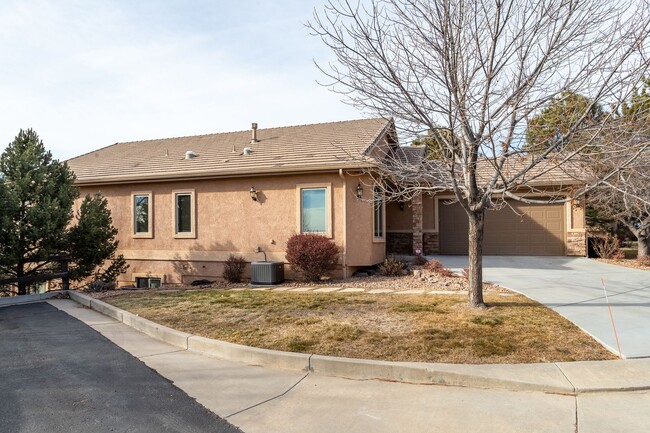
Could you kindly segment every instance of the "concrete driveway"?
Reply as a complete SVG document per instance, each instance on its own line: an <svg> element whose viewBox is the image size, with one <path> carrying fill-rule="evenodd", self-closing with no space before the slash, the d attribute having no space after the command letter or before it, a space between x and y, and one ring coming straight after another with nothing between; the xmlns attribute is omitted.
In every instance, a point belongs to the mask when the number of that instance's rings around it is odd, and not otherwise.
<svg viewBox="0 0 650 433"><path fill-rule="evenodd" d="M521 293L551 308L579 326L615 353L619 353L601 281L604 281L611 307L622 353L625 358L650 357L650 272L608 264L585 258L558 257L485 256L484 261L484 281L495 283ZM446 267L458 271L467 266L467 256L436 256Z"/></svg>

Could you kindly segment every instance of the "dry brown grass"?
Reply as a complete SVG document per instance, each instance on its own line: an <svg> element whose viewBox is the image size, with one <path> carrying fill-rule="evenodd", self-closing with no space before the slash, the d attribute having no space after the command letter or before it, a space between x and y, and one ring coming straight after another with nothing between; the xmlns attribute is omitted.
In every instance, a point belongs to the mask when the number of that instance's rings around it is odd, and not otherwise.
<svg viewBox="0 0 650 433"><path fill-rule="evenodd" d="M465 295L394 295L283 293L255 291L236 291L199 290L178 292L160 291L137 292L106 298L107 302L151 320L179 330L211 338L263 348L357 358L397 361L468 363L520 363L614 359L613 355L571 323L549 309L521 295L503 296L497 293L487 294L486 300L490 308L480 311L467 307Z"/></svg>
<svg viewBox="0 0 650 433"><path fill-rule="evenodd" d="M598 258L594 259L605 263L616 265L637 269L644 270L650 270L650 266L640 262L635 258L633 259L606 259Z"/></svg>

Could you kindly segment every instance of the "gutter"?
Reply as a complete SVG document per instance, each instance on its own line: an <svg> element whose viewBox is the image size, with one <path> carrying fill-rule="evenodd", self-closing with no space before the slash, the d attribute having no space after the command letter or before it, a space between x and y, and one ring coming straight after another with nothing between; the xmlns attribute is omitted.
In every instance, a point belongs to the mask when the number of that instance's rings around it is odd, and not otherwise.
<svg viewBox="0 0 650 433"><path fill-rule="evenodd" d="M313 169L299 167L295 170L279 169L273 169L250 172L235 171L221 174L207 172L189 175L185 173L174 175L148 175L137 177L118 176L98 178L89 178L81 180L77 179L74 184L76 186L87 186L108 185L131 184L155 182L165 182L207 180L227 178L236 178L260 176L270 176L289 175L312 174L325 173L338 171L342 171L344 168L331 167L317 167ZM345 167L346 170L357 170L370 168L372 164L352 164Z"/></svg>
<svg viewBox="0 0 650 433"><path fill-rule="evenodd" d="M347 232L347 180L343 172L343 169L339 169L339 175L343 182L343 233L344 231L343 242L342 262L343 270L343 278L346 279L348 278L347 257L347 247L346 249L348 233Z"/></svg>

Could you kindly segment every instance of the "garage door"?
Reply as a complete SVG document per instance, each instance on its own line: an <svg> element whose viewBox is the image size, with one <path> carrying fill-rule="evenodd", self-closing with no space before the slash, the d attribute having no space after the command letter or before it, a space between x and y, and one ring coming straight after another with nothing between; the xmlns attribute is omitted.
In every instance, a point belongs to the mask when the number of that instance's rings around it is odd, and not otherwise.
<svg viewBox="0 0 650 433"><path fill-rule="evenodd" d="M484 241L484 255L565 255L564 228L564 204L540 205L532 205L509 201L509 206L497 211L492 210L487 211L485 224ZM440 200L439 205L440 239L440 254L463 255L468 254L468 220L466 214L458 202L447 206Z"/></svg>

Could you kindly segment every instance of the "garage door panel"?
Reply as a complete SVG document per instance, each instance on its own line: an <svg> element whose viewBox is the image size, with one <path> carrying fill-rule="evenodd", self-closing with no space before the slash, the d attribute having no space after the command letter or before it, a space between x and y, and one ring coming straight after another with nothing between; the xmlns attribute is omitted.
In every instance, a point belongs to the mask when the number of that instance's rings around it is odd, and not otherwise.
<svg viewBox="0 0 650 433"><path fill-rule="evenodd" d="M544 205L530 205L509 201L507 206L500 210L491 210L486 213L484 240L484 254L489 255L565 255L564 236L564 208L562 204ZM458 203L451 205L440 205L440 250L442 254L467 254L468 248L468 223L467 216L460 205Z"/></svg>

